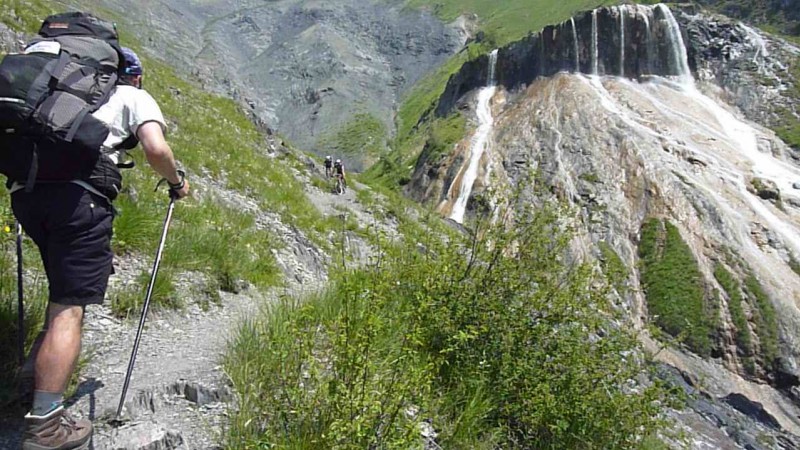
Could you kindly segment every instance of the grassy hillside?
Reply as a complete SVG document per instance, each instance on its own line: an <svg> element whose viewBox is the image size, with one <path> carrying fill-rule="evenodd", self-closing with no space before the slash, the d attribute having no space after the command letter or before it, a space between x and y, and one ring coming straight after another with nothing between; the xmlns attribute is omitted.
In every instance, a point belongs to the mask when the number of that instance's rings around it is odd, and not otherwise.
<svg viewBox="0 0 800 450"><path fill-rule="evenodd" d="M305 196L303 187L291 174L290 167L299 167L300 163L292 156L273 158L266 155L264 138L243 111L232 101L207 93L179 77L165 64L140 51L145 69L145 87L159 103L169 124L168 140L180 164L191 172L190 180L198 182L201 174L207 181L214 180L224 188L255 200L262 209L277 213L283 222L306 232L313 239L323 242L322 236L333 224L322 217ZM222 203L211 194L202 199L190 200L179 205L165 263L167 269L209 271L224 287L235 276L258 285L272 284L277 281L277 269L267 250L278 245L267 231L260 231L255 226L255 216L231 205ZM150 254L155 247L167 201L164 192L154 193L152 188L158 180L137 151L138 168L125 173L126 192L116 201L121 214L115 222L115 250L119 253L143 252ZM52 4L39 1L15 2L15 13L3 12L2 20L14 28L33 31ZM126 31L123 17L116 17L105 11L93 11L101 16L118 23L122 44L140 50L137 40Z"/></svg>
<svg viewBox="0 0 800 450"><path fill-rule="evenodd" d="M463 14L476 14L479 19L480 27L486 34L489 40L496 45L502 45L522 37L529 32L538 30L549 24L557 23L567 19L579 11L595 8L599 6L619 3L619 0L509 0L499 1L477 0L408 0L407 5L412 7L429 9L445 21L451 21Z"/></svg>
<svg viewBox="0 0 800 450"><path fill-rule="evenodd" d="M222 195L248 197L266 211L275 213L284 224L301 231L322 246L327 246L327 233L335 226L334 219L325 219L305 196L303 185L292 176L293 169L304 169L294 155L274 157L267 155L265 138L234 101L208 94L193 84L182 79L168 66L143 52L137 40L126 31L124 17L116 17L105 11L83 8L118 24L122 44L138 51L145 68L145 87L158 102L168 123L168 140L180 164L190 172L189 179L196 188L206 186L206 195L179 202L174 217L154 298L154 306L179 307L190 299L213 302L220 290L235 290L243 281L262 288L282 283L282 276L271 250L283 245L270 230L257 227L255 213L222 199ZM115 219L113 247L118 255L131 254L150 262L157 244L168 201L166 191L153 192L158 179L138 150L133 152L138 168L124 172L125 189L115 204L121 214ZM16 296L13 266L13 234L4 231L0 242L2 275L0 279L0 335L4 342L13 342L16 335ZM60 3L41 0L14 0L0 5L0 20L14 30L34 33L46 14L71 9ZM35 277L26 277L29 293L26 297L28 331L37 330L42 317L44 297L41 293L43 282L37 254L26 239L26 269L32 269ZM125 316L139 308L149 271L149 263L136 282L108 295L107 299L116 315ZM207 282L195 284L192 292L178 291L175 281L184 272L200 272ZM0 372L12 375L14 363L12 347L0 354ZM8 195L0 196L3 225L14 225L8 206ZM0 397L12 380L0 378ZM212 181L219 189L209 189ZM27 343L34 336L28 332Z"/></svg>

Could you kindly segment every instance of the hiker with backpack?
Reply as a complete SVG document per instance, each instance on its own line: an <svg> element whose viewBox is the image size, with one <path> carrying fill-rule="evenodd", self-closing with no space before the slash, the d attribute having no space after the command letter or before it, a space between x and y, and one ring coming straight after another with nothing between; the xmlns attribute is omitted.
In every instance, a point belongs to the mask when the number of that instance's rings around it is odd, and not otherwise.
<svg viewBox="0 0 800 450"><path fill-rule="evenodd" d="M337 159L334 164L333 169L333 174L336 179L336 183L335 190L337 194L342 194L345 192L347 185L346 176L343 162L339 159Z"/></svg>
<svg viewBox="0 0 800 450"><path fill-rule="evenodd" d="M327 155L324 162L325 174L326 178L330 178L332 175L332 167L333 163L331 155Z"/></svg>
<svg viewBox="0 0 800 450"><path fill-rule="evenodd" d="M179 199L189 195L189 184L177 168L172 151L164 136L166 125L159 107L153 98L141 88L144 74L141 62L133 51L119 47L117 33L113 25L86 13L66 13L46 18L39 33L22 54L7 55L0 64L0 136L0 172L8 176L13 214L40 250L49 284L49 300L46 330L35 358L35 387L32 410L26 415L22 449L27 450L82 450L88 448L93 432L91 421L70 419L62 404L64 391L80 354L82 322L86 305L103 303L112 265L111 237L114 212L111 202L121 190L120 166L125 166L125 154L140 141L149 165L169 183L171 197Z"/></svg>

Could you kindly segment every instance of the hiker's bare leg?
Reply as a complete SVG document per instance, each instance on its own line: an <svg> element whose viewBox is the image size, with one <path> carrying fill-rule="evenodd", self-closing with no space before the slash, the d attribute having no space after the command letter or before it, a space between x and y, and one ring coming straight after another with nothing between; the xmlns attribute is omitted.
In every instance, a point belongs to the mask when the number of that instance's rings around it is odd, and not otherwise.
<svg viewBox="0 0 800 450"><path fill-rule="evenodd" d="M45 337L47 333L50 303L48 305L45 315L46 315L42 330L39 332L32 345L21 371L23 377L29 378L33 380L35 370L36 359Z"/></svg>
<svg viewBox="0 0 800 450"><path fill-rule="evenodd" d="M83 314L83 306L70 306L51 303L49 308L48 327L45 337L36 359L35 377L37 391L60 393L64 391L70 376L74 370L81 348L81 333Z"/></svg>

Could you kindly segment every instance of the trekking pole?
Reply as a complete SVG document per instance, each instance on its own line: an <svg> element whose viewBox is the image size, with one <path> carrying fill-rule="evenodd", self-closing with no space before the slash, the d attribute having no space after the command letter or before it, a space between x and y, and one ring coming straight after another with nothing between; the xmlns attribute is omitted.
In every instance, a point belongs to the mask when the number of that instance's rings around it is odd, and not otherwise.
<svg viewBox="0 0 800 450"><path fill-rule="evenodd" d="M23 262L22 245L23 231L20 223L16 221L16 242L17 264L17 286L18 308L18 341L19 363L20 367L24 366L25 358L25 351L24 347L25 341L24 318L24 303L23 280Z"/></svg>
<svg viewBox="0 0 800 450"><path fill-rule="evenodd" d="M151 298L167 235L168 229L171 221L175 203L177 196L174 192L170 191L170 200L166 217L160 241L153 266L150 281L148 286L140 320L125 379L117 411L117 419L121 414L135 362L137 353ZM160 181L157 188L161 183Z"/></svg>

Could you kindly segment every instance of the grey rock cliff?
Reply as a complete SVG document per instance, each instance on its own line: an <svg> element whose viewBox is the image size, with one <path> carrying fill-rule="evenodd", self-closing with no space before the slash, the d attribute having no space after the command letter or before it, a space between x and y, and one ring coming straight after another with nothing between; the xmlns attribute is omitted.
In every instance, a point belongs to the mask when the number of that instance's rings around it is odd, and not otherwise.
<svg viewBox="0 0 800 450"><path fill-rule="evenodd" d="M382 122L391 135L394 128L394 113L404 93L418 80L460 48L466 38L464 24L445 25L428 13L405 9L401 2L342 0L319 2L288 0L265 2L252 0L193 2L186 0L145 2L122 2L118 0L99 0L100 4L131 17L134 32L151 52L180 70L197 77L210 89L238 100L268 124L302 148L325 154L324 141L338 131L358 113L370 114ZM359 160L351 162L350 167L360 167Z"/></svg>

